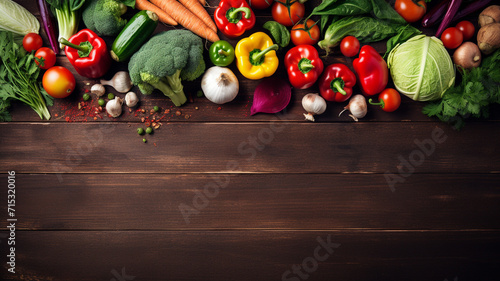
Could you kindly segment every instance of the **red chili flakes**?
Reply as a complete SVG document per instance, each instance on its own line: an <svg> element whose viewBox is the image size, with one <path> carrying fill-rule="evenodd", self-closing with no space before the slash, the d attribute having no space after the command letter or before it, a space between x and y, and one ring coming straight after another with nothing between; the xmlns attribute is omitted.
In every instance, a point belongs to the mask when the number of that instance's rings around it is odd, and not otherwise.
<svg viewBox="0 0 500 281"><path fill-rule="evenodd" d="M165 112L165 114L169 114L170 113L170 109L166 109Z"/></svg>
<svg viewBox="0 0 500 281"><path fill-rule="evenodd" d="M218 107L217 110L220 110L218 111L222 110L222 107Z"/></svg>

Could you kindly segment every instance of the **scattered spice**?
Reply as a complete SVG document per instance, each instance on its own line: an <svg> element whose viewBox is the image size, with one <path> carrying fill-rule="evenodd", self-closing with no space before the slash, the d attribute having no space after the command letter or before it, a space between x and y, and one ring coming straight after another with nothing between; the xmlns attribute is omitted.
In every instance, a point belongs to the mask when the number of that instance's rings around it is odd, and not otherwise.
<svg viewBox="0 0 500 281"><path fill-rule="evenodd" d="M157 106L154 106L153 108L154 112L157 112L161 109Z"/></svg>
<svg viewBox="0 0 500 281"><path fill-rule="evenodd" d="M222 107L218 107L217 110L222 110Z"/></svg>
<svg viewBox="0 0 500 281"><path fill-rule="evenodd" d="M91 97L90 96L88 93L85 93L83 96L83 100L86 101L90 100Z"/></svg>
<svg viewBox="0 0 500 281"><path fill-rule="evenodd" d="M98 103L101 107L105 105L105 103L104 99L100 99L99 98Z"/></svg>
<svg viewBox="0 0 500 281"><path fill-rule="evenodd" d="M179 116L183 113L179 110L178 110L175 112L176 116Z"/></svg>
<svg viewBox="0 0 500 281"><path fill-rule="evenodd" d="M152 134L153 133L153 129L151 127L147 127L145 131L147 134Z"/></svg>
<svg viewBox="0 0 500 281"><path fill-rule="evenodd" d="M200 107L195 107L195 110L198 110L199 108Z"/></svg>
<svg viewBox="0 0 500 281"><path fill-rule="evenodd" d="M139 135L143 135L144 133L144 129L142 128L137 128L137 132Z"/></svg>
<svg viewBox="0 0 500 281"><path fill-rule="evenodd" d="M115 98L115 95L112 93L108 93L107 97L108 97L109 100L111 100Z"/></svg>
<svg viewBox="0 0 500 281"><path fill-rule="evenodd" d="M165 114L169 114L170 113L170 109L166 109L165 112Z"/></svg>
<svg viewBox="0 0 500 281"><path fill-rule="evenodd" d="M185 117L185 119L189 119L190 117L190 115L186 114Z"/></svg>
<svg viewBox="0 0 500 281"><path fill-rule="evenodd" d="M143 137L143 142L146 143L148 141L144 138Z"/></svg>

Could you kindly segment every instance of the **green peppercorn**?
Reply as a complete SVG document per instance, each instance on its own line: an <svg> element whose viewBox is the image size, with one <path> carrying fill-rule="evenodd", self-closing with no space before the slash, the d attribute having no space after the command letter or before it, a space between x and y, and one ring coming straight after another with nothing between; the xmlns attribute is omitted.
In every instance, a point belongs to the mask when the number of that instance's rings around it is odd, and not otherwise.
<svg viewBox="0 0 500 281"><path fill-rule="evenodd" d="M105 104L105 100L103 99L99 99L98 102L99 106L104 106Z"/></svg>
<svg viewBox="0 0 500 281"><path fill-rule="evenodd" d="M157 112L161 109L157 106L154 106L153 110L156 112Z"/></svg>
<svg viewBox="0 0 500 281"><path fill-rule="evenodd" d="M198 90L197 93L197 97L201 98L202 96L203 98L203 94L204 95L202 90Z"/></svg>
<svg viewBox="0 0 500 281"><path fill-rule="evenodd" d="M144 129L142 128L137 128L137 132L139 135L143 135L144 133Z"/></svg>
<svg viewBox="0 0 500 281"><path fill-rule="evenodd" d="M87 93L86 92L83 96L83 100L86 101L90 100L91 96Z"/></svg>
<svg viewBox="0 0 500 281"><path fill-rule="evenodd" d="M115 95L112 93L108 93L107 97L108 97L109 100L111 100L115 98Z"/></svg>
<svg viewBox="0 0 500 281"><path fill-rule="evenodd" d="M146 143L148 141L144 138L143 137L143 142Z"/></svg>
<svg viewBox="0 0 500 281"><path fill-rule="evenodd" d="M151 127L147 127L146 129L146 133L148 134L152 134L153 133L153 129Z"/></svg>

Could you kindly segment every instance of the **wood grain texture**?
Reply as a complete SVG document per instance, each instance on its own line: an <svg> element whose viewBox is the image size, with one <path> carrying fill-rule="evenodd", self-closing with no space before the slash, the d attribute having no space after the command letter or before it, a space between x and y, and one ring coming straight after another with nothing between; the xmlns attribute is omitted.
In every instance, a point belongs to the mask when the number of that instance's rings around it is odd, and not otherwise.
<svg viewBox="0 0 500 281"><path fill-rule="evenodd" d="M350 229L399 229L422 230L500 229L500 197L499 174L449 174L443 175L417 174L408 178L406 182L397 185L392 193L383 175L333 175L315 174L309 175L229 174L209 175L127 174L123 175L85 174L64 174L60 183L55 174L19 174L16 179L19 186L16 194L19 202L16 212L21 219L17 225L18 229L43 230L137 230L214 229L329 229L333 230ZM6 206L0 204L0 212L7 213ZM3 192L0 197L0 202L7 201ZM184 206L193 208L192 214ZM184 215L179 209L183 205Z"/></svg>
<svg viewBox="0 0 500 281"><path fill-rule="evenodd" d="M490 232L462 232L458 231L436 232L378 232L332 231L166 231L145 232L141 231L84 231L20 231L18 235L18 276L24 275L24 279L12 279L14 275L4 275L7 280L49 280L53 281L80 280L84 281L109 280L115 277L111 271L116 270L120 275L123 267L127 276L135 276L135 280L293 280L293 274L283 274L294 266L299 267L305 259L314 256L314 251L320 244L317 239L326 241L330 235L330 242L341 244L332 246L333 251L324 261L320 261L314 271L307 273L302 269L302 274L309 275L307 280L384 280L391 281L452 280L456 276L459 280L484 281L496 280L500 258L500 233L496 231ZM315 266L310 259L306 259L306 266ZM325 255L327 251L320 249L317 254ZM6 248L3 242L0 247Z"/></svg>
<svg viewBox="0 0 500 281"><path fill-rule="evenodd" d="M498 151L491 141L500 138L500 127L481 123L471 124L464 130L457 132L442 124L414 123L402 123L398 125L378 123L303 124L266 122L257 124L211 123L166 124L153 135L146 136L148 144L142 143L142 136L137 135L136 126L121 123L81 124L41 123L27 124L9 123L0 125L2 147L0 170L15 170L20 173L207 173L233 172L290 173L399 173L488 173L500 171L500 161ZM447 139L441 144L433 142L436 149L427 157L416 143L431 139L434 131L440 131Z"/></svg>

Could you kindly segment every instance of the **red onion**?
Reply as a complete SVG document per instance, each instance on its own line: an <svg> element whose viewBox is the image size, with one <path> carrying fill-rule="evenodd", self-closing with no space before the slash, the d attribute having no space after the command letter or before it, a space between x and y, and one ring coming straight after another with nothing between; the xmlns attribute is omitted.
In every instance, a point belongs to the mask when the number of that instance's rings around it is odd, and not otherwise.
<svg viewBox="0 0 500 281"><path fill-rule="evenodd" d="M289 103L291 99L291 87L286 80L277 78L267 78L262 80L255 90L254 93L253 103L251 109L251 115L261 112L262 113L276 113L284 109Z"/></svg>

